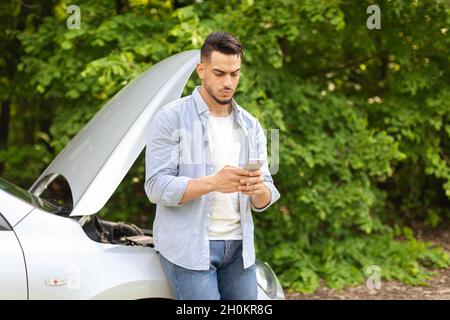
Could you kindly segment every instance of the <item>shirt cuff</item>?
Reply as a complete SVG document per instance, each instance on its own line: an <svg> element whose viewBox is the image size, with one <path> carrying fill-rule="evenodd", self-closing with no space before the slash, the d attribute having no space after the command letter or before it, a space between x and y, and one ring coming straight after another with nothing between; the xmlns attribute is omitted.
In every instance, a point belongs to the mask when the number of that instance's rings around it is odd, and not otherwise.
<svg viewBox="0 0 450 320"><path fill-rule="evenodd" d="M187 188L187 186L191 178L183 176L178 176L173 179L166 190L164 197L164 202L165 202L167 206L179 207L186 203L187 202L179 204Z"/></svg>

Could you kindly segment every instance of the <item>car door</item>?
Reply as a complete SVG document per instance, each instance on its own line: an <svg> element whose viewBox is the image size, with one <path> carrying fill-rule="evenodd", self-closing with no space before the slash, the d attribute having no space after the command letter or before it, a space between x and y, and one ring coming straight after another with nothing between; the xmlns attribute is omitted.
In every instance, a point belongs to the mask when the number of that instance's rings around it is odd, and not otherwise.
<svg viewBox="0 0 450 320"><path fill-rule="evenodd" d="M0 300L13 299L27 299L28 294L27 289L27 280L25 263L23 253L18 239L12 228L1 212L0 213Z"/></svg>

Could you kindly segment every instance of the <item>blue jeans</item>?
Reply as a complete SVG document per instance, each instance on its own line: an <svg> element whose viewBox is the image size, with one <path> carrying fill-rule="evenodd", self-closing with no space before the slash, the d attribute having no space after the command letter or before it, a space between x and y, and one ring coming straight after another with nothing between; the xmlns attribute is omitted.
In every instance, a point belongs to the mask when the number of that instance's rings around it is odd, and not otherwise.
<svg viewBox="0 0 450 320"><path fill-rule="evenodd" d="M169 281L175 299L186 300L257 300L257 288L256 269L255 264L244 270L242 255L242 240L210 240L210 263L209 270L192 270L181 267L172 263L160 254L160 257L163 269Z"/></svg>

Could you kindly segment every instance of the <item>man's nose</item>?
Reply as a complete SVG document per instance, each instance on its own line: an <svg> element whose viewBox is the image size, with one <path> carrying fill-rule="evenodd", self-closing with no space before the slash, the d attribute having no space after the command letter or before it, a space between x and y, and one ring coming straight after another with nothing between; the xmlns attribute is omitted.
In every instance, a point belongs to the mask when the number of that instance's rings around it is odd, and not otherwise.
<svg viewBox="0 0 450 320"><path fill-rule="evenodd" d="M223 85L225 88L230 88L230 90L232 86L232 82L231 75L227 75L224 80Z"/></svg>

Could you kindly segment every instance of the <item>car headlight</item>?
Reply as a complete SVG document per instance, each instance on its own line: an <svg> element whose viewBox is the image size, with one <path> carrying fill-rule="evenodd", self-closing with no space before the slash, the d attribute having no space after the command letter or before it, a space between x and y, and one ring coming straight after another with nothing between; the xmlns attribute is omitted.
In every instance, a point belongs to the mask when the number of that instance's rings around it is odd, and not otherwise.
<svg viewBox="0 0 450 320"><path fill-rule="evenodd" d="M262 261L256 261L256 270L257 280L258 284L261 288L270 298L275 299L277 298L277 280L275 274L267 263Z"/></svg>

